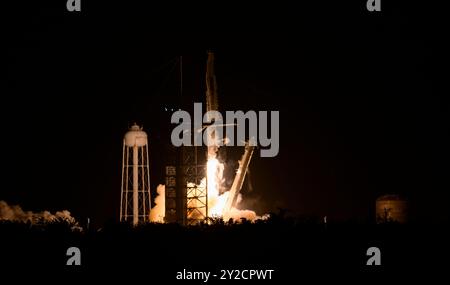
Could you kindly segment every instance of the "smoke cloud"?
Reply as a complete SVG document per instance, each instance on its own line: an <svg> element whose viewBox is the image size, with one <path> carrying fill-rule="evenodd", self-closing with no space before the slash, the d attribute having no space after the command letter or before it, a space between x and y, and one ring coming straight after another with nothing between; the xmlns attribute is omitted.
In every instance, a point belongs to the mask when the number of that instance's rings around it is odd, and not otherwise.
<svg viewBox="0 0 450 285"><path fill-rule="evenodd" d="M48 211L36 212L29 211L25 211L18 205L8 205L8 203L2 200L0 202L0 221L2 220L20 222L30 222L33 224L43 223L61 220L65 221L71 224L76 224L76 220L71 216L70 212L66 210L58 211L54 214L52 214Z"/></svg>
<svg viewBox="0 0 450 285"><path fill-rule="evenodd" d="M165 212L165 185L161 184L157 186L157 195L155 198L154 203L155 201L155 206L151 209L150 214L150 221L153 222L157 222L162 223L164 222Z"/></svg>
<svg viewBox="0 0 450 285"><path fill-rule="evenodd" d="M262 215L264 216L258 216L255 211L246 209L238 209L234 207L228 212L223 213L223 220L227 221L227 220L231 219L235 222L239 222L243 219L245 219L249 221L264 220L268 219L270 215L266 214ZM243 200L242 194L240 193L239 192L237 199L236 206L240 205Z"/></svg>

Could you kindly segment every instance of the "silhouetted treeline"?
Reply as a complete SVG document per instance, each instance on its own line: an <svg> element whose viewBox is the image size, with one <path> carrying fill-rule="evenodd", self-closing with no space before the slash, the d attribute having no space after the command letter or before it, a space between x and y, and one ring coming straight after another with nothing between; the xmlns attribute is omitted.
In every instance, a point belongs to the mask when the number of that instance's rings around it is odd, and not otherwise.
<svg viewBox="0 0 450 285"><path fill-rule="evenodd" d="M444 266L438 257L449 253L449 236L444 225L408 224L363 224L350 221L338 223L326 222L320 219L286 217L281 214L272 214L269 219L252 222L243 220L239 223L214 219L208 224L204 223L193 226L183 226L176 224L162 224L150 223L134 227L130 224L109 222L99 229L81 230L64 221L36 224L5 221L0 221L0 250L3 269L13 267L40 268L40 270L76 270L84 272L99 272L118 273L114 269L122 271L141 269L151 270L156 276L171 276L184 268L203 270L215 270L231 268L273 268L281 272L284 278L292 277L299 269L303 271L320 270L367 271L396 272L410 268L423 268L438 269ZM383 267L367 267L367 249L374 246L381 249ZM68 267L66 252L69 247L79 247L82 254L82 267Z"/></svg>

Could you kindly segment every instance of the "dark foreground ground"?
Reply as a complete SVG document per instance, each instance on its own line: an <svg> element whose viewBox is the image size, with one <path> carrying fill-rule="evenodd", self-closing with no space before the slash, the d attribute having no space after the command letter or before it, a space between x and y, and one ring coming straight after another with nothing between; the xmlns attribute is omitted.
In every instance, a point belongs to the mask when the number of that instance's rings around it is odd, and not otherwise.
<svg viewBox="0 0 450 285"><path fill-rule="evenodd" d="M89 274L107 278L117 276L135 278L146 275L149 280L158 280L172 283L176 280L177 272L190 271L212 272L209 282L227 282L220 279L224 273L220 270L273 270L271 281L278 284L283 281L301 281L306 276L312 274L317 278L335 278L335 274L349 277L365 273L372 277L380 275L396 276L401 279L421 275L435 276L445 273L449 265L449 236L444 225L401 225L397 224L369 225L347 223L323 225L319 223L275 218L254 224L247 223L230 225L221 223L188 227L169 224L151 224L135 228L122 224L105 225L101 230L77 232L71 231L70 226L64 223L56 223L37 226L22 223L0 222L1 241L0 246L1 274L18 268L23 272L39 272L46 276L56 272L71 275ZM66 249L76 246L81 250L81 266L67 266ZM381 252L381 266L366 266L368 247L378 247ZM239 277L236 271L228 279ZM251 282L245 279L238 282Z"/></svg>

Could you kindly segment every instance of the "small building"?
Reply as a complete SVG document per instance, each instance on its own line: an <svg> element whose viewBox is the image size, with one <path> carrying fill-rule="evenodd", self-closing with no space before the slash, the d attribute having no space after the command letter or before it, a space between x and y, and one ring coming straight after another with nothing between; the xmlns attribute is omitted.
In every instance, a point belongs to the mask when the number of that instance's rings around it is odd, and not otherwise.
<svg viewBox="0 0 450 285"><path fill-rule="evenodd" d="M392 222L403 223L407 223L408 209L408 204L407 200L399 195L393 194L385 195L379 197L376 201L376 222L379 223Z"/></svg>

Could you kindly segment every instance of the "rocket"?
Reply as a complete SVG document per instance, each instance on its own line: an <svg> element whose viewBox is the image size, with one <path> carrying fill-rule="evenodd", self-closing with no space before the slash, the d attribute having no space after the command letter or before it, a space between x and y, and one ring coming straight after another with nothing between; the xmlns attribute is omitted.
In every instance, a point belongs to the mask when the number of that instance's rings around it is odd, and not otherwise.
<svg viewBox="0 0 450 285"><path fill-rule="evenodd" d="M207 118L210 122L213 118L207 113L210 111L218 111L219 106L218 105L218 99L217 86L216 79L214 71L214 52L208 51L207 65L206 72L206 104ZM208 146L208 157L215 158L217 154L219 147L217 144L216 139L215 131L212 131L210 134L209 140L213 143Z"/></svg>

